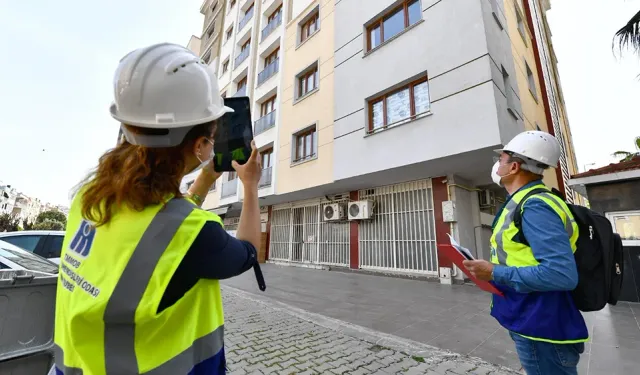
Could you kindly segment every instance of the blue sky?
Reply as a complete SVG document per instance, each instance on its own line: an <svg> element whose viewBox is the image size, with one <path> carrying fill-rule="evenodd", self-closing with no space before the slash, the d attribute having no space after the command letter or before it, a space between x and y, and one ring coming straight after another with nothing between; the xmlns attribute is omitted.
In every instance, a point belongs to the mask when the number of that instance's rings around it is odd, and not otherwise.
<svg viewBox="0 0 640 375"><path fill-rule="evenodd" d="M28 1L0 0L0 92L0 181L11 184L27 194L53 203L68 204L69 190L96 164L99 157L105 150L114 146L119 125L109 117L108 107L112 99L112 78L119 59L132 49L158 42L167 41L186 45L191 34L201 34L202 16L198 13L202 0L132 0L88 1L72 0L58 1L34 0ZM639 134L636 113L640 90L638 58L628 55L620 63L611 54L611 35L640 8L639 0L590 0L589 8L577 0L555 0L550 15L562 81L580 165L594 162L601 164L610 162L609 153L619 149L633 150L633 137ZM582 37L576 40L577 29Z"/></svg>

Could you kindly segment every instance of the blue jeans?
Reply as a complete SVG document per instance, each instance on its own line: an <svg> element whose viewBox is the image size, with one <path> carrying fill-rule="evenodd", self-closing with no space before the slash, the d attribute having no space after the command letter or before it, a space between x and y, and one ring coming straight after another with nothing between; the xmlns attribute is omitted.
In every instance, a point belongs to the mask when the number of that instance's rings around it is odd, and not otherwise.
<svg viewBox="0 0 640 375"><path fill-rule="evenodd" d="M514 333L510 333L515 345L521 364L528 375L578 375L577 366L581 355L585 348L584 343L570 344L555 344L544 342L531 340Z"/></svg>

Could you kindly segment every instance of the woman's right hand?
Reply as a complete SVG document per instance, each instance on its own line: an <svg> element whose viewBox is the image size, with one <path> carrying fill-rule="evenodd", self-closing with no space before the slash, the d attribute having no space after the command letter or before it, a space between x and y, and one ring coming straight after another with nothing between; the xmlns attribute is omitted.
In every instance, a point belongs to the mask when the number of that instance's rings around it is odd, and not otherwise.
<svg viewBox="0 0 640 375"><path fill-rule="evenodd" d="M245 188L258 186L262 171L261 158L258 150L255 144L255 141L252 141L251 144L252 151L251 155L249 159L246 163L241 165L234 160L232 162L232 166L236 171Z"/></svg>

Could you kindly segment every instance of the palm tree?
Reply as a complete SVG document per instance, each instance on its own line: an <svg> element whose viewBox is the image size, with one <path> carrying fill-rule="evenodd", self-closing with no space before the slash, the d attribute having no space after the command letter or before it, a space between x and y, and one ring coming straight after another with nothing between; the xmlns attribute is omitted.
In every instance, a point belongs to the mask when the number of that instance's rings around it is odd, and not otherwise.
<svg viewBox="0 0 640 375"><path fill-rule="evenodd" d="M617 151L612 154L614 157L621 158L620 162L630 161L636 157L640 157L640 136L635 138L635 140L636 152L622 151Z"/></svg>
<svg viewBox="0 0 640 375"><path fill-rule="evenodd" d="M617 31L614 37L614 45L618 46L620 50L630 48L634 52L640 54L640 11L634 15L624 27Z"/></svg>

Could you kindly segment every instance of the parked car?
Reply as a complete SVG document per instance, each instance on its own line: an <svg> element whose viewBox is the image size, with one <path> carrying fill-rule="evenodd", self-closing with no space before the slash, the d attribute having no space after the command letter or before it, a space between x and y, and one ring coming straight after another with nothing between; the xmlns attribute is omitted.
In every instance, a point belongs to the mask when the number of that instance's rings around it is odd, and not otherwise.
<svg viewBox="0 0 640 375"><path fill-rule="evenodd" d="M1 232L0 235L0 240L5 241L21 248L48 259L58 265L65 233L64 231L33 231Z"/></svg>
<svg viewBox="0 0 640 375"><path fill-rule="evenodd" d="M0 269L27 270L42 272L52 274L57 274L59 267L58 265L46 259L7 242L0 240Z"/></svg>

